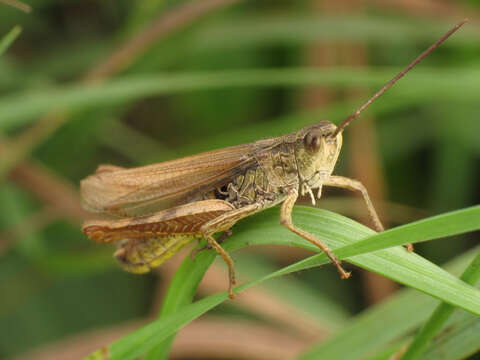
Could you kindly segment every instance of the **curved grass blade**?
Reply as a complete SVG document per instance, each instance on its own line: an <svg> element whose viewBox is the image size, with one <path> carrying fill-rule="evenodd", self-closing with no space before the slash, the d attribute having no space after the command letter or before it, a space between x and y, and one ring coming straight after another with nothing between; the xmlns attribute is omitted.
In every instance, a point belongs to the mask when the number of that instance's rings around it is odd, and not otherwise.
<svg viewBox="0 0 480 360"><path fill-rule="evenodd" d="M20 26L16 26L12 28L12 30L0 40L0 56L4 54L4 53L10 46L21 33L22 29Z"/></svg>
<svg viewBox="0 0 480 360"><path fill-rule="evenodd" d="M254 16L232 16L226 19L220 19L196 31L189 54L190 56L201 51L220 49L232 49L245 51L253 47L259 47L284 45L295 45L322 41L357 42L395 45L430 42L451 25L451 20L441 20L429 21L424 18L419 19L381 16L368 14L331 15L322 12L321 17L314 13L307 14L303 13L290 14L261 14ZM447 43L450 47L467 44L475 44L478 40L476 31L472 28L466 28Z"/></svg>
<svg viewBox="0 0 480 360"><path fill-rule="evenodd" d="M393 74L398 72L398 68L389 67L365 70L342 67L331 67L327 70L305 68L237 70L191 73L126 76L101 84L78 85L61 87L59 86L35 91L23 92L0 98L0 129L8 129L33 121L34 117L53 109L68 109L75 110L97 106L135 100L151 95L172 94L191 91L214 89L250 87L269 87L278 86L291 87L309 85L320 85L340 88L356 86L380 86ZM456 101L477 101L476 94L480 92L480 84L476 79L480 76L478 69L456 69L452 71L444 69L438 70L422 67L409 74L407 85L397 88L393 91L397 97L408 96L417 102L421 99L430 99ZM453 85L458 91L450 92Z"/></svg>
<svg viewBox="0 0 480 360"><path fill-rule="evenodd" d="M325 358L333 360L339 360L347 358L351 360L367 359L372 353L376 353L387 345L391 344L406 334L410 333L420 326L428 317L431 311L438 303L436 299L411 289L405 289L372 308L368 309L351 319L347 326L321 344L315 346L304 353L301 359L312 359ZM458 257L445 266L446 270L456 275L461 273L480 250L479 246ZM399 344L395 344L395 353L399 348ZM373 356L372 360L378 358Z"/></svg>
<svg viewBox="0 0 480 360"><path fill-rule="evenodd" d="M412 360L419 359L430 342L436 335L456 309L453 306L442 302L435 310L427 322L422 328L401 358L401 360ZM461 276L461 279L468 284L474 285L480 277L480 253L479 253Z"/></svg>
<svg viewBox="0 0 480 360"><path fill-rule="evenodd" d="M327 287L318 290L311 287L295 278L287 277L278 277L262 284L263 288L270 293L293 307L302 311L310 318L318 321L318 324L328 332L332 332L338 330L344 326L351 315L347 309L341 304L334 300L324 292ZM237 271L248 279L254 279L275 271L279 267L264 261L250 252L236 255L235 264ZM329 288L338 284L334 278L334 284L330 284Z"/></svg>
<svg viewBox="0 0 480 360"><path fill-rule="evenodd" d="M453 321L448 323L446 329L435 338L435 340L423 355L421 360L435 360L439 359L448 360L454 360L467 359L469 356L480 353L480 343L479 339L480 329L480 318L466 313L459 313Z"/></svg>
<svg viewBox="0 0 480 360"><path fill-rule="evenodd" d="M363 267L370 269L472 312L480 315L480 291L466 284L418 255L409 253L401 248L393 248L366 254L368 252L391 246L401 245L405 243L423 241L432 238L430 224L443 230L435 231L436 236L448 236L474 230L480 229L480 206L465 209L445 214L371 236L369 240L359 241L375 232L347 218L322 210L298 206L293 220L300 226L318 236L334 249L339 258L351 256L348 261ZM212 253L203 252L193 261L187 258L172 284L163 313L173 312L109 345L109 350L112 359L132 359L145 353L158 346L169 346L161 342L169 338L181 327L227 299L226 291L185 306L180 305L188 302L185 296L190 296L195 291L183 285L182 280L196 286L194 277L202 277L185 269L195 270L195 262L199 268L207 268L213 257ZM259 214L239 224L236 235L225 244L226 251L234 250L247 245L272 243L294 245L314 249L310 245L278 226L278 207ZM327 263L326 255L319 254L236 288L237 293L271 278ZM175 298L174 294L177 290L183 295ZM175 311L181 306L181 311Z"/></svg>
<svg viewBox="0 0 480 360"><path fill-rule="evenodd" d="M478 340L478 335L480 332L480 318L468 313L457 313L448 323L444 331L438 335L422 356L422 360L457 360L466 359L470 356L476 354L480 351L480 343ZM409 337L386 347L383 351L371 357L361 359L370 360L387 360L396 359L405 349L408 344L412 339Z"/></svg>
<svg viewBox="0 0 480 360"><path fill-rule="evenodd" d="M297 206L295 214L304 214L299 219L295 217L295 221L301 228L305 229L318 236L333 249L346 245L349 239L355 242L333 252L342 259L358 254L404 244L408 242L413 243L456 234L467 231L472 231L479 228L480 224L479 218L480 207L474 207L455 212L437 216L406 225L378 234L372 230L349 219L328 213L332 218L327 217L319 219L308 216L319 210L307 207ZM406 285L416 288L438 298L442 298L441 294L449 293L454 297L458 290L452 290L456 285L460 286L464 285L460 280L444 271L417 255L408 253L405 249L398 248L376 254L376 256L358 259L352 258L349 262L380 274ZM262 230L263 234L257 234L255 244L259 245L271 243L304 247L313 251L318 251L316 247L293 236L279 227L278 222L279 217L276 213L274 220L269 227L258 225ZM175 313L181 305L193 298L193 291L189 299L180 297L182 293L173 286L168 292L162 311L162 315ZM324 264L326 258L325 254L320 254L278 271L270 275L278 276ZM251 229L248 233L242 232L235 237L235 241L225 243L225 250L230 251L248 245ZM157 347L146 359L166 358L170 346L166 341ZM198 284L201 278L196 275L189 275L194 272L185 260L184 264L189 269L185 276L180 275L178 282L183 285L190 282L190 277L195 277ZM478 291L468 291L460 295L471 304L480 301ZM436 288L428 285L439 270L442 274ZM261 221L262 216L268 216L272 212L267 211L256 215L256 219Z"/></svg>

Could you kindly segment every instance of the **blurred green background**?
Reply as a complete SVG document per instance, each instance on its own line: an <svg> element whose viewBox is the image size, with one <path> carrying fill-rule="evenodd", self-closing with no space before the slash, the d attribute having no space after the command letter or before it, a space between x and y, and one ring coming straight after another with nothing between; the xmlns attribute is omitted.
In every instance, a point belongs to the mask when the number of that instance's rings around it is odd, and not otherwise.
<svg viewBox="0 0 480 360"><path fill-rule="evenodd" d="M79 229L86 215L79 206L78 183L102 163L131 167L284 134L320 120L341 121L429 45L466 15L471 21L375 103L345 131L344 148L335 173L363 180L388 227L479 203L480 147L480 1L455 1L345 0L265 1L214 0L72 1L36 0L29 13L0 2L0 38L5 49L0 61L0 358L77 358L133 328L156 313L177 261L150 275L136 276L122 272L111 257L113 247L90 243ZM205 340L199 348L194 338L236 324L239 333L257 334L257 358L278 358L265 340L270 336L291 349L290 357L322 338L311 334L335 332L346 320L398 290L396 284L355 268L357 281L340 282L332 266L290 276L273 286L251 291L250 300L224 304L177 339L183 346L174 346L172 358L254 358L240 354L234 345L223 347ZM302 250L270 247L244 250L234 254L241 276L274 269L308 255ZM416 246L416 251L439 265L478 244L478 233ZM362 221L367 213L354 195L328 190L318 205ZM225 267L220 263L213 271L221 276L208 278L200 288L201 295L224 289ZM317 319L296 310L314 308L325 313ZM280 342L286 334L296 334L293 343Z"/></svg>

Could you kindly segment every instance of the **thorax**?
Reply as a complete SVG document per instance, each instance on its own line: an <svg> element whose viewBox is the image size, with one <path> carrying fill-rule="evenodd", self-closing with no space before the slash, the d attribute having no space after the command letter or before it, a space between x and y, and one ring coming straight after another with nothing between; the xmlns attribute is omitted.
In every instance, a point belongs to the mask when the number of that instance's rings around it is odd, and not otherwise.
<svg viewBox="0 0 480 360"><path fill-rule="evenodd" d="M298 187L299 182L297 165L295 157L294 146L292 143L282 142L270 148L262 151L255 152L256 166L247 169L241 174L236 177L220 191L216 192L216 198L223 195L225 200L229 202L237 208L254 203L259 203L264 207L269 207L277 204L281 202L285 199L287 193L287 189L291 187Z"/></svg>

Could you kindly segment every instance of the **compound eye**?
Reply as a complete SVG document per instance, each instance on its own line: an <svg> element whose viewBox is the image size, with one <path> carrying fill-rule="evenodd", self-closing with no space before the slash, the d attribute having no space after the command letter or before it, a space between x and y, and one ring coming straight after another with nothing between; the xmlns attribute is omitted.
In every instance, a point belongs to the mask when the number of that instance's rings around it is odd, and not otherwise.
<svg viewBox="0 0 480 360"><path fill-rule="evenodd" d="M320 148L321 144L321 134L320 134L316 132L309 132L304 138L304 143L306 150L313 153L313 152L317 152Z"/></svg>

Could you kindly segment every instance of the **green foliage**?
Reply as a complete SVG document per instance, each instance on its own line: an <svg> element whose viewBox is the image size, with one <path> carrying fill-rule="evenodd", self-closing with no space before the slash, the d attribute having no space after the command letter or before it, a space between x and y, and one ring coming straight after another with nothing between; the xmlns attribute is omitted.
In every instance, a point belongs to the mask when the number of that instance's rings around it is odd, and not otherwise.
<svg viewBox="0 0 480 360"><path fill-rule="evenodd" d="M396 248L378 251L387 247L429 240L439 237L449 236L480 229L480 206L427 219L378 234L359 224L335 214L313 209L299 207L295 219L302 227L326 242L340 259L345 259L354 264L383 275L434 296L442 300L480 315L480 291L471 287L424 259L404 249ZM159 319L119 340L109 346L110 359L134 359L152 349L156 349L150 358L159 358L159 354L166 356L165 351L168 347L168 343L162 343L178 329L199 316L228 299L226 292L210 296L190 305L185 305L191 301L202 275L213 261L215 254L203 252L197 255L195 259L186 258L171 285ZM259 219L243 222L238 234L224 248L231 251L249 245L274 244L302 246L315 251L315 247L278 226L278 211L265 211ZM237 287L235 291L237 293L266 280L327 263L329 259L322 253ZM316 353L312 358L319 358Z"/></svg>
<svg viewBox="0 0 480 360"><path fill-rule="evenodd" d="M408 360L419 359L420 357L427 347L429 343L439 331L453 313L455 309L454 307L445 303L441 303L436 309L428 321L423 327L405 353L402 357L403 360ZM475 284L480 277L480 252L473 260L471 264L467 268L460 278L468 284Z"/></svg>
<svg viewBox="0 0 480 360"><path fill-rule="evenodd" d="M111 256L113 249L107 245L89 243L80 231L78 182L102 163L135 166L284 134L320 120L339 122L459 19L440 16L419 17L417 12L378 4L350 14L312 10L308 1L239 2L215 11L159 39L133 58L132 63L103 81L89 83L81 80L124 44L167 13L190 2L170 0L75 2L34 1L29 15L0 3L0 358L10 358L81 336L159 314L158 318L108 344L96 353L97 358L129 359L142 355L147 359L169 358L176 331L204 313L213 314L232 323L246 316L279 332L302 336L236 301L227 301L225 292L198 295L197 287L216 255L204 250L193 260L186 257L170 282L162 272L139 277L121 272ZM299 357L303 359L389 359L413 344L410 354L421 348L424 359L465 359L479 352L480 294L474 285L478 252L478 231L480 224L478 183L480 144L479 103L480 66L477 28L468 24L371 106L357 122L372 116L373 138L363 137L352 126L345 131L344 148L335 173L349 177L361 151L351 146L352 136L376 144L376 157L384 176L385 199L394 203L382 206L391 229L380 235L352 220L327 211L299 206L294 211L295 224L323 238L345 262L355 265L352 279L341 282L332 266L325 266L325 256L318 254L292 264L266 251L250 251L249 245L295 246L314 251L318 250L280 226L278 208L270 209L239 222L224 247L233 253L238 275L247 279L237 290L239 300L247 288L259 289L288 308L294 308L327 333L326 339L310 345ZM377 305L368 305L360 268L375 272L406 286ZM327 191L318 206L333 203L337 212L355 218L365 214ZM305 107L307 92L316 88L326 93L321 105ZM329 66L316 67L311 63L316 54L333 56ZM41 169L46 177L36 177L17 166L25 162ZM417 242L415 254L409 254L397 245ZM471 19L476 20L478 6L468 1ZM168 292L158 300L158 290L168 286ZM360 89L361 97L349 96Z"/></svg>

